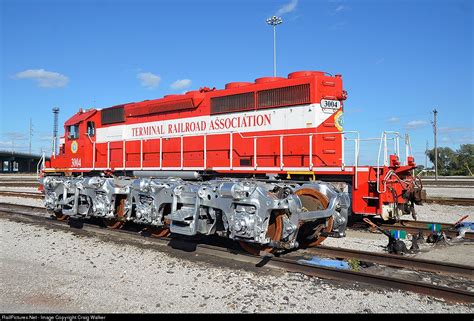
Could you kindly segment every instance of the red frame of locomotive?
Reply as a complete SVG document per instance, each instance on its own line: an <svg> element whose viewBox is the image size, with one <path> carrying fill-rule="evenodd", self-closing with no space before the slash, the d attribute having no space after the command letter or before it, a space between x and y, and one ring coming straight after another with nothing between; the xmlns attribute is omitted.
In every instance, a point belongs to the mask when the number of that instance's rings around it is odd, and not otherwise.
<svg viewBox="0 0 474 321"><path fill-rule="evenodd" d="M104 172L109 174L141 170L168 171L185 171L216 174L220 176L274 174L281 178L308 179L349 183L351 187L352 213L382 215L384 206L408 203L406 193L413 191L415 178L411 174L416 166L412 156L406 156L405 165L401 165L397 155L384 155L385 161L373 166L359 166L357 158L354 166L345 166L344 143L352 132L344 132L341 125L343 105L347 95L342 86L341 75L330 76L323 72L311 71L289 73L288 78L270 77L256 79L255 83L230 83L222 90L203 88L180 95L169 95L159 99L121 105L101 110L97 109L81 110L65 123L65 136L61 138L60 151L46 166L44 173L60 172L67 174ZM355 140L357 153L359 141L357 132ZM78 136L70 131L77 126ZM106 113L110 116L108 120L103 117ZM330 106L322 106L329 101Z"/></svg>

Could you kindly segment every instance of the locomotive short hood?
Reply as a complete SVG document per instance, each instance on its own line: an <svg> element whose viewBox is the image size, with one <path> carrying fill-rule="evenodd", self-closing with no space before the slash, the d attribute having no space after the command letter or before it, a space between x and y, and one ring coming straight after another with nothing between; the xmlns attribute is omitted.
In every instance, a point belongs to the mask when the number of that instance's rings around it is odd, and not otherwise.
<svg viewBox="0 0 474 321"><path fill-rule="evenodd" d="M65 122L65 126L68 126L76 124L85 120L93 116L97 111L96 109L90 109L86 111L83 111L81 110L73 116L68 120Z"/></svg>

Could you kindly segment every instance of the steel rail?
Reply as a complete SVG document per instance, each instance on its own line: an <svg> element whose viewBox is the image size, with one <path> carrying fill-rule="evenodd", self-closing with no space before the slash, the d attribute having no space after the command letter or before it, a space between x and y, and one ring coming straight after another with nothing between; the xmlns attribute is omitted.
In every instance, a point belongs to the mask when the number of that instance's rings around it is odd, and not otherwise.
<svg viewBox="0 0 474 321"><path fill-rule="evenodd" d="M15 191L0 191L0 196L6 196L19 197L26 198L39 199L43 199L45 194L33 192Z"/></svg>
<svg viewBox="0 0 474 321"><path fill-rule="evenodd" d="M474 267L470 266L452 263L415 258L383 253L378 253L342 248L338 248L323 246L319 246L308 250L309 254L314 254L336 258L351 259L356 259L384 265L412 269L419 271L425 271L449 275L454 274L474 280Z"/></svg>
<svg viewBox="0 0 474 321"><path fill-rule="evenodd" d="M474 187L474 180L457 180L453 179L447 180L437 180L439 181L431 180L427 180L422 178L423 186L428 187L466 187L470 188Z"/></svg>
<svg viewBox="0 0 474 321"><path fill-rule="evenodd" d="M383 224L379 226L382 228L388 230L392 230L397 229L404 230L408 233L412 234L416 234L420 232L425 236L432 234L435 232L440 232L445 233L445 235L451 238L455 238L458 236L458 232L453 224L437 222L418 221L402 220L393 224ZM464 239L474 239L474 233L470 232L466 232L464 235ZM440 231L435 231L435 228L439 226Z"/></svg>
<svg viewBox="0 0 474 321"><path fill-rule="evenodd" d="M39 187L39 182L23 182L19 181L11 182L0 181L0 187Z"/></svg>
<svg viewBox="0 0 474 321"><path fill-rule="evenodd" d="M455 224L440 222L421 221L405 220L401 220L397 222L391 223L387 223L379 218L370 218L375 223L381 228L385 230L403 230L410 234L417 234L421 232L425 237L435 232L436 228L440 228L440 232L444 232L448 237L453 238L457 237L458 233L454 225ZM361 222L357 222L348 228L367 230L366 229L368 228L367 224ZM474 233L470 232L466 232L464 236L465 239L474 239Z"/></svg>
<svg viewBox="0 0 474 321"><path fill-rule="evenodd" d="M357 282L384 287L404 290L437 297L453 302L474 303L474 293L466 290L452 288L444 286L430 284L422 282L412 281L399 278L377 275L370 273L316 266L299 262L294 259L268 256L264 257L258 257L237 251L206 244L194 244L194 254L205 254L225 259L229 259L254 264L258 267L264 266L269 267L283 269L290 272L302 273L306 275L335 280L346 281L352 283ZM23 217L27 216L41 223L46 223L64 227L65 223L49 219L45 216L34 215L34 211L40 211L42 215L47 213L46 209L32 206L26 206L0 203L0 212L6 213L18 217ZM147 241L163 245L168 245L171 241L175 243L189 244L189 241L164 238L160 239L152 238L147 238ZM137 233L123 230L114 230L115 233L107 233L111 236L114 236L126 234L131 236L134 241L143 240ZM97 226L87 224L83 227L88 231L104 231L104 229ZM18 209L28 210L30 212L18 211Z"/></svg>
<svg viewBox="0 0 474 321"><path fill-rule="evenodd" d="M426 203L433 203L447 205L461 205L470 206L474 205L474 198L459 198L439 197L430 197L425 200Z"/></svg>

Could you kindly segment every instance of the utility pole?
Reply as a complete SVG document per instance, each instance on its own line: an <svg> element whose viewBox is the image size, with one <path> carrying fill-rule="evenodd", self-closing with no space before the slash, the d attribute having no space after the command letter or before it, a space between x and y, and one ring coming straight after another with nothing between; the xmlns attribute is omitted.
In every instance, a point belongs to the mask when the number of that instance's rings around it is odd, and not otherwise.
<svg viewBox="0 0 474 321"><path fill-rule="evenodd" d="M438 165L437 167L438 159L437 140L437 115L438 111L435 109L433 110L434 118L433 124L434 136L434 142L435 160L434 164L435 168L435 181L439 180L438 179Z"/></svg>
<svg viewBox="0 0 474 321"><path fill-rule="evenodd" d="M53 137L53 151L52 155L55 156L57 153L57 148L58 122L58 114L60 109L58 107L54 107L52 110L54 117Z"/></svg>
<svg viewBox="0 0 474 321"><path fill-rule="evenodd" d="M276 77L276 26L282 23L283 21L281 17L273 16L266 20L267 24L273 26L274 45L273 51L274 55L274 77Z"/></svg>

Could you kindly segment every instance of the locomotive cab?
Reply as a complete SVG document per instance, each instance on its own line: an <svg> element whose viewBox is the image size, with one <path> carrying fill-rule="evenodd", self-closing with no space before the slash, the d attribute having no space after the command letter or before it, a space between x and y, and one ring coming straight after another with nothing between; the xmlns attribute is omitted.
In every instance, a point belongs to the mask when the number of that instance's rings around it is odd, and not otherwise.
<svg viewBox="0 0 474 321"><path fill-rule="evenodd" d="M65 122L64 127L64 136L60 138L59 150L59 154L52 158L51 162L52 166L59 166L65 168L81 168L89 165L90 160L84 155L88 155L91 151L93 143L95 139L96 129L95 120L93 117L97 110L92 110L84 111L81 109L78 113Z"/></svg>

